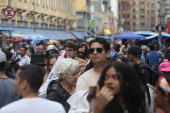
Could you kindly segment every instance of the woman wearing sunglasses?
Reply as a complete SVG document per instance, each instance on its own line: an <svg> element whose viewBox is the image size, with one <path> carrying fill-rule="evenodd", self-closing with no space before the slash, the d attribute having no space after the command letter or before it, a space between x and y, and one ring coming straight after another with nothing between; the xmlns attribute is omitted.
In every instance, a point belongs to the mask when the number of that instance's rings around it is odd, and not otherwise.
<svg viewBox="0 0 170 113"><path fill-rule="evenodd" d="M163 110L165 111L161 112L162 113L170 113L170 76L161 76L159 79L155 89L154 100L155 98L155 107L158 107L162 109ZM154 113L158 113L157 111Z"/></svg>
<svg viewBox="0 0 170 113"><path fill-rule="evenodd" d="M90 103L90 109L92 113L146 113L145 96L145 94L140 85L139 79L137 78L136 73L131 66L125 63L119 62L116 62L109 64L106 66L101 74L97 87L93 90L91 94L89 92L88 99Z"/></svg>

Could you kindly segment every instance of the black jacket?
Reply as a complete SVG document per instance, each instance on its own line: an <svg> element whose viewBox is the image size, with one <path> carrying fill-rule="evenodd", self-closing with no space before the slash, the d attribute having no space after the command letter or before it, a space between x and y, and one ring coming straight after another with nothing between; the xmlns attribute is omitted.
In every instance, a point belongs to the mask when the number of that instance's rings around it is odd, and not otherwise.
<svg viewBox="0 0 170 113"><path fill-rule="evenodd" d="M68 113L69 109L70 109L70 105L66 102L67 100L71 95L61 86L60 81L61 80L54 80L50 82L47 89L47 99L61 103L65 109L66 112Z"/></svg>

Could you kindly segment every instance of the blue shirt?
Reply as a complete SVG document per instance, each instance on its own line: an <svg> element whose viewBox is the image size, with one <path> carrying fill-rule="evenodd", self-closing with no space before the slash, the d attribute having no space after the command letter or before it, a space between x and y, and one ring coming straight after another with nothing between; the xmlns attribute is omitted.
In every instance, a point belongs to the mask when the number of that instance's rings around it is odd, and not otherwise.
<svg viewBox="0 0 170 113"><path fill-rule="evenodd" d="M157 51L149 51L151 52L147 53L148 60L151 67L158 66L159 64L159 52Z"/></svg>

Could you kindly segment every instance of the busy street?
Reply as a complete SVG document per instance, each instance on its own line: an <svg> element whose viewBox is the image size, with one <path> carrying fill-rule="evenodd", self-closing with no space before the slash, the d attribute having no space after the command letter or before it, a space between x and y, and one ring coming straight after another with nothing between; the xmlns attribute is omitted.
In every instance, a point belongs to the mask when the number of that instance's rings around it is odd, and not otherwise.
<svg viewBox="0 0 170 113"><path fill-rule="evenodd" d="M170 0L152 0L148 1L142 0L0 0L0 113L170 113Z"/></svg>

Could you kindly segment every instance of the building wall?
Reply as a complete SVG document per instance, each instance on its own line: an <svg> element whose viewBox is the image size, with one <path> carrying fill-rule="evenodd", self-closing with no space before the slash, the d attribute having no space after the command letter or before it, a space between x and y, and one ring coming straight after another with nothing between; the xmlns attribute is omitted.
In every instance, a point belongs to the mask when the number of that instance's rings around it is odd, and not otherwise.
<svg viewBox="0 0 170 113"><path fill-rule="evenodd" d="M102 27L102 23L101 25L103 17L102 6L102 2L99 0L100 1L94 0L95 1L92 0L91 3L91 19L94 19L95 23L95 27L94 31L98 34L101 34L103 30Z"/></svg>
<svg viewBox="0 0 170 113"><path fill-rule="evenodd" d="M130 20L131 22L130 17L130 0L119 0L119 6L118 4L119 8L119 27L121 27L125 30L130 30Z"/></svg>
<svg viewBox="0 0 170 113"><path fill-rule="evenodd" d="M76 8L77 22L77 31L88 31L89 29L89 22L91 18L90 7L90 3L91 5L90 0L76 0Z"/></svg>
<svg viewBox="0 0 170 113"><path fill-rule="evenodd" d="M35 17L36 27L50 29L65 29L67 24L68 25L69 25L71 29L75 29L76 28L75 23L77 19L76 18L76 4L75 0L35 0ZM12 24L13 26L28 27L33 27L34 19L34 0L11 0L11 3L13 8L16 12L15 16L12 19ZM8 5L8 0L1 0L0 3L0 25L9 25L7 20L4 15L4 10Z"/></svg>
<svg viewBox="0 0 170 113"><path fill-rule="evenodd" d="M114 15L113 14L114 18L113 16L114 20L114 24L115 28L118 28L118 18L119 20L118 11L118 0L111 0L111 11L112 11Z"/></svg>
<svg viewBox="0 0 170 113"><path fill-rule="evenodd" d="M152 31L155 27L157 23L156 21L157 19L157 1L153 0L148 1L142 0L132 0L131 3L131 13L130 18L131 22L130 26L131 24L131 30L140 31L138 30L143 30Z"/></svg>

